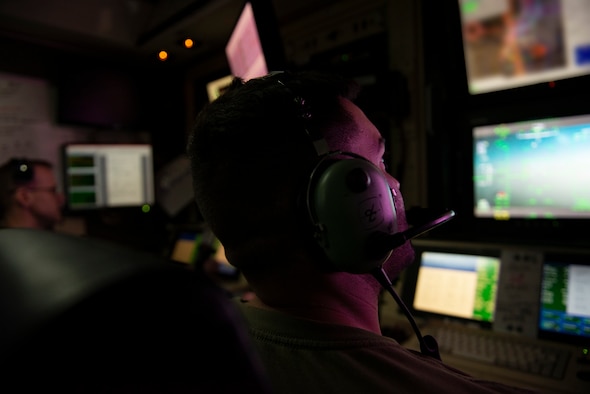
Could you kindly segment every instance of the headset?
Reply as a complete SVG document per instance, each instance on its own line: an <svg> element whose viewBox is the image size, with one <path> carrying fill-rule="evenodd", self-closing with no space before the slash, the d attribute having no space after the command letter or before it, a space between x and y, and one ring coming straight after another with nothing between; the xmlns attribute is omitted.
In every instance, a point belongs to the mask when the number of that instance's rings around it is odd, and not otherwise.
<svg viewBox="0 0 590 394"><path fill-rule="evenodd" d="M304 97L282 82L291 80L291 73L277 70L260 79L272 78L281 85L296 107L296 115L308 139L313 147L317 160L310 173L302 198L304 207L308 221L311 225L313 238L325 255L332 270L354 273L366 273L375 272L387 259L395 248L402 246L406 241L434 228L452 218L454 214L453 210L448 210L421 224L399 232L398 215L395 205L395 191L391 188L384 172L368 159L356 153L330 149L322 134L318 131L308 127L308 121L312 115Z"/></svg>
<svg viewBox="0 0 590 394"><path fill-rule="evenodd" d="M382 265L396 248L402 246L405 242L434 228L454 217L454 211L448 210L404 231L399 231L397 211L395 205L395 194L382 170L366 158L355 153L342 151L331 151L323 136L311 133L304 121L312 115L305 109L305 100L301 97L296 96L279 80L277 81L287 89L301 109L304 130L312 144L318 159L309 176L304 194L305 208L313 230L313 237L326 256L333 270L354 273L371 273L392 296L408 319L418 339L422 353L440 360L441 358L435 338L429 335L423 336L409 310L396 292Z"/></svg>
<svg viewBox="0 0 590 394"><path fill-rule="evenodd" d="M354 153L335 151L322 155L310 174L305 193L306 208L313 230L313 237L324 252L334 270L355 273L366 273L381 265L389 256L394 248L388 250L374 249L374 242L380 235L397 233L398 229L396 208L393 193L382 170L363 157Z"/></svg>
<svg viewBox="0 0 590 394"><path fill-rule="evenodd" d="M318 159L310 174L303 194L304 208L312 229L313 237L326 256L333 270L355 273L367 273L380 266L389 256L394 248L374 248L373 240L398 232L397 217L393 192L382 170L367 159L358 154L339 150L330 150L328 144L321 134L307 127L307 121L312 117L304 97L297 94L280 79L290 79L290 74L285 72L274 72L263 78L279 76L276 80L284 88L296 106L296 113L304 131L312 145Z"/></svg>
<svg viewBox="0 0 590 394"><path fill-rule="evenodd" d="M409 321L418 339L422 353L441 360L436 339L429 335L423 336L408 308L396 292L390 279L382 266L394 249L402 245L407 241L451 219L454 215L454 211L447 211L424 224L399 232L395 204L395 196L382 170L365 158L352 152L333 151L319 154L319 160L311 172L305 193L308 216L313 226L313 236L335 270L353 273L371 273L392 296ZM314 140L314 147L321 152L326 150L327 142L320 140ZM319 150L317 146L326 146Z"/></svg>
<svg viewBox="0 0 590 394"><path fill-rule="evenodd" d="M304 194L305 209L312 228L313 237L326 256L333 270L354 273L369 273L379 269L395 248L402 246L405 242L435 228L454 217L455 212L451 210L436 212L426 209L420 209L420 223L403 231L399 231L398 216L395 205L395 192L391 187L383 170L361 155L352 152L332 151L323 137L312 133L304 124L304 129L313 146L318 159L309 176ZM304 103L303 99L297 97L296 102Z"/></svg>
<svg viewBox="0 0 590 394"><path fill-rule="evenodd" d="M35 173L33 164L29 161L25 159L11 159L0 166L0 193L5 194L12 194L20 186L25 185L32 181L34 178Z"/></svg>
<svg viewBox="0 0 590 394"><path fill-rule="evenodd" d="M12 159L9 163L11 170L13 182L19 184L29 182L33 180L34 176L34 169L32 164L28 160L24 159Z"/></svg>

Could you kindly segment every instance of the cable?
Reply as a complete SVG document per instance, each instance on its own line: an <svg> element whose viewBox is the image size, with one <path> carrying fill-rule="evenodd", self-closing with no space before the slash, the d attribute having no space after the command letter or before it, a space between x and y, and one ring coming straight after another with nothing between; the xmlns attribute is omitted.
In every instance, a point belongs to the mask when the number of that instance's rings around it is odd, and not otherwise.
<svg viewBox="0 0 590 394"><path fill-rule="evenodd" d="M435 338L430 335L422 336L417 324L411 313L403 301L396 292L391 281L381 265L374 270L372 272L373 276L377 279L384 289L388 291L392 296L410 323L419 341L421 353L435 358L441 361L441 357L438 349L438 345Z"/></svg>

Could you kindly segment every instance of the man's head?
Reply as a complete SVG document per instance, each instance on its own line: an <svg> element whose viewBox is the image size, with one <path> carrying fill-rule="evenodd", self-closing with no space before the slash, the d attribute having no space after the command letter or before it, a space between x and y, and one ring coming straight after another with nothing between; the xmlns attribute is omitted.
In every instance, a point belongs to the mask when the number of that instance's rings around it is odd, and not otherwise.
<svg viewBox="0 0 590 394"><path fill-rule="evenodd" d="M358 92L358 86L348 80L313 73L291 74L283 73L252 80L244 84L236 80L228 90L199 114L188 148L193 170L196 201L204 217L225 247L229 260L243 270L246 275L253 269L279 263L288 267L287 259L311 258L318 261L326 260L315 242L305 203L305 194L312 171L318 163L322 151L313 144L320 137L328 144L327 151L351 152L364 157L384 172L383 156L385 148L383 139L376 128L352 101ZM398 195L399 184L389 176L386 180ZM400 194L396 201L396 209L403 211L403 202ZM402 222L398 230L405 230L405 216L397 215Z"/></svg>
<svg viewBox="0 0 590 394"><path fill-rule="evenodd" d="M0 183L1 187L0 206L0 224L5 227L17 227L34 228L50 230L62 220L62 209L64 202L64 197L58 190L52 164L43 160L11 159L0 167Z"/></svg>

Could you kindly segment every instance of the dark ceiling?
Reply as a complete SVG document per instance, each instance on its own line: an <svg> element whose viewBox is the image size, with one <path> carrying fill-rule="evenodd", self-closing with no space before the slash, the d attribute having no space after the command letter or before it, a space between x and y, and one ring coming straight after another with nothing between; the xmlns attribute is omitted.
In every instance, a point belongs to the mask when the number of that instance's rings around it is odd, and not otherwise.
<svg viewBox="0 0 590 394"><path fill-rule="evenodd" d="M47 47L82 53L107 54L119 53L137 57L154 58L161 48L170 52L170 62L180 63L195 62L202 58L221 51L228 39L233 25L236 21L245 1L240 0L1 0L0 5L0 37L6 37ZM277 21L281 25L303 18L323 6L334 4L339 0L255 0L267 3L274 11ZM191 50L184 49L179 43L184 36L191 36L198 44Z"/></svg>

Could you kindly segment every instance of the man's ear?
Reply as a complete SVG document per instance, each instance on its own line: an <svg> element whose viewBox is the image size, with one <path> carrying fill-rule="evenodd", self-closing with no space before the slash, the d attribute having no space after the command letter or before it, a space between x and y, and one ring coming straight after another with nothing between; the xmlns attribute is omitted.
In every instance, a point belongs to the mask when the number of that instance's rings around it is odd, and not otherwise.
<svg viewBox="0 0 590 394"><path fill-rule="evenodd" d="M14 195L15 202L20 206L27 207L31 204L32 199L32 195L27 188L23 187L19 187L15 190Z"/></svg>

